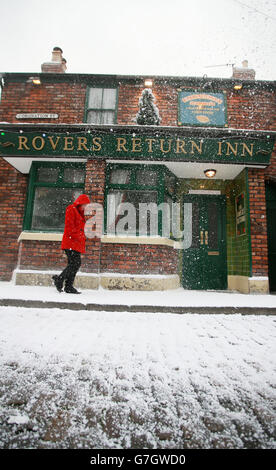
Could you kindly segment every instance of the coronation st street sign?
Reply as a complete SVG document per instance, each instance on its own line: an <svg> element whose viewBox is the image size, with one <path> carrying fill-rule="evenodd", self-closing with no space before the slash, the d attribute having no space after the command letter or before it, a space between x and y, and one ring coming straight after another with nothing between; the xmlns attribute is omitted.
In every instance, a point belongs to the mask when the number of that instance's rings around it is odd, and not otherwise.
<svg viewBox="0 0 276 470"><path fill-rule="evenodd" d="M23 114L18 114L16 115L16 119L58 119L59 115L54 113L21 113Z"/></svg>
<svg viewBox="0 0 276 470"><path fill-rule="evenodd" d="M134 160L185 161L204 161L242 163L269 164L271 154L273 147L274 139L240 139L236 137L210 138L182 137L158 134L148 135L124 134L120 135L109 133L48 133L16 133L0 131L0 156L21 157L19 156L88 157Z"/></svg>

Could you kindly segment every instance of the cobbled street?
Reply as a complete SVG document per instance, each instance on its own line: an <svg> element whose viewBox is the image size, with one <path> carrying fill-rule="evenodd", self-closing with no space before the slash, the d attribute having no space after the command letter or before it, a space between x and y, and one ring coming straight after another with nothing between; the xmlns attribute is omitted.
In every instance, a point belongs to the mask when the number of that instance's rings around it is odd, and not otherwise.
<svg viewBox="0 0 276 470"><path fill-rule="evenodd" d="M0 347L1 369L0 400L0 448L119 448L169 449L220 448L275 448L275 333L275 316L212 315L149 313L96 312L2 307L0 311Z"/></svg>

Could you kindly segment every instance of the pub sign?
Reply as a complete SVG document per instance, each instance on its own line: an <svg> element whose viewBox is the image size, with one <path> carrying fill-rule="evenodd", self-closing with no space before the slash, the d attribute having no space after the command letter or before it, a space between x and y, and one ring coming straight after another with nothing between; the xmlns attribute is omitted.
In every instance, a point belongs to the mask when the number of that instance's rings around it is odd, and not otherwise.
<svg viewBox="0 0 276 470"><path fill-rule="evenodd" d="M224 93L209 93L185 91L181 91L179 94L179 125L206 126L214 126L221 127L227 126L226 113L226 98Z"/></svg>

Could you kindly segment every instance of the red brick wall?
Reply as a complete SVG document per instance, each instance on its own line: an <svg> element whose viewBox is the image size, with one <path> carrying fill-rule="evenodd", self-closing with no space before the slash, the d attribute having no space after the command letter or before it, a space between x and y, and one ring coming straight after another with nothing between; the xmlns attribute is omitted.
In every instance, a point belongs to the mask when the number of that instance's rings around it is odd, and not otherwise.
<svg viewBox="0 0 276 470"><path fill-rule="evenodd" d="M268 276L268 258L267 235L266 205L265 192L265 172L264 170L249 168L248 171L249 197L250 208L251 230L252 261L252 276Z"/></svg>
<svg viewBox="0 0 276 470"><path fill-rule="evenodd" d="M31 83L11 81L4 87L0 107L0 121L19 123L15 116L19 113L58 113L60 118L48 121L54 123L82 123L84 119L86 88L86 84L82 83L56 82L43 82L43 76L41 86L36 86ZM272 92L261 89L245 88L238 92L227 90L227 107L229 127L247 129L276 129L275 99ZM152 88L161 117L161 126L177 126L178 116L178 94L177 87L169 84L164 85L155 83ZM119 87L117 123L121 125L135 125L135 118L138 111L138 104L144 85L140 85L121 83ZM39 123L39 120L28 120L21 121Z"/></svg>
<svg viewBox="0 0 276 470"><path fill-rule="evenodd" d="M85 192L90 198L90 202L100 204L103 208L104 202L105 178L105 174L106 162L103 160L91 160L93 159L87 161L86 171ZM84 272L98 272L100 269L100 262L101 240L95 237L91 239L87 238L86 245L86 253L83 257L82 265L81 270ZM96 223L101 224L101 220L98 219Z"/></svg>
<svg viewBox="0 0 276 470"><path fill-rule="evenodd" d="M248 89L244 88L240 92L228 91L227 96L228 126L233 128L263 130L276 130L275 95L270 91Z"/></svg>
<svg viewBox="0 0 276 470"><path fill-rule="evenodd" d="M84 122L84 115L86 91L86 84L77 84L65 82L58 83L44 82L42 78L42 84L38 86L25 82L10 82L4 87L0 107L0 121L6 121L12 123L18 123L21 121L16 118L16 114L23 113L58 113L59 119L52 119L42 120L22 119L21 122L28 123L48 122L53 123L80 123Z"/></svg>
<svg viewBox="0 0 276 470"><path fill-rule="evenodd" d="M114 244L104 243L100 243L100 240L95 238L86 242L86 253L82 255L82 261L81 272L111 272L135 274L178 274L178 251L170 247L154 245ZM62 270L66 265L67 259L60 247L60 242L22 240L22 244L19 269L47 270Z"/></svg>
<svg viewBox="0 0 276 470"><path fill-rule="evenodd" d="M276 144L275 144L273 153L272 154L270 166L265 169L265 178L266 180L273 179L276 183Z"/></svg>
<svg viewBox="0 0 276 470"><path fill-rule="evenodd" d="M30 240L22 240L21 243L21 252L19 258L19 265L20 269L48 270L57 270L64 269L67 263L67 259L65 254L61 249L61 242L46 241Z"/></svg>
<svg viewBox="0 0 276 470"><path fill-rule="evenodd" d="M117 123L121 125L136 125L135 119L139 109L139 99L145 86L122 84L119 89L118 104ZM158 107L161 120L160 126L177 126L177 111L178 95L175 87L155 85L152 90L155 97L155 105Z"/></svg>
<svg viewBox="0 0 276 470"><path fill-rule="evenodd" d="M178 274L178 251L170 247L159 245L146 245L124 244L115 244L103 243L101 253L101 272L112 272L136 274Z"/></svg>
<svg viewBox="0 0 276 470"><path fill-rule="evenodd" d="M4 159L0 157L0 279L9 281L17 264L18 252L19 245L17 240L22 230L24 211L25 199L27 187L27 175L23 175L15 169L8 163Z"/></svg>
<svg viewBox="0 0 276 470"><path fill-rule="evenodd" d="M271 130L276 129L275 99L272 92L260 89L253 90L245 88L238 92L227 90L227 107L228 123L229 127L240 129ZM165 86L157 84L153 86L152 90L156 100L155 103L159 110L162 126L177 126L178 120L178 93L177 88L170 85ZM145 86L121 84L119 91L118 108L117 123L123 125L131 125L135 124L135 117L139 108L138 101Z"/></svg>

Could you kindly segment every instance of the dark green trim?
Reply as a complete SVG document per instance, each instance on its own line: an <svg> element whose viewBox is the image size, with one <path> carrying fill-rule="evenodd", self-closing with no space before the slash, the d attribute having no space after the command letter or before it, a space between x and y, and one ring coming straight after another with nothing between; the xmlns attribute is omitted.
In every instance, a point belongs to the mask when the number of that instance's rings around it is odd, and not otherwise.
<svg viewBox="0 0 276 470"><path fill-rule="evenodd" d="M267 231L268 253L268 266L269 286L270 292L276 293L276 240L275 236L276 216L276 183L275 179L271 179L266 182L266 203L267 225Z"/></svg>
<svg viewBox="0 0 276 470"><path fill-rule="evenodd" d="M124 132L120 133L121 127L113 125L90 126L79 132L75 130L71 133L63 127L63 132L53 132L57 127L50 127L39 132L29 131L29 127L20 126L19 132L13 127L6 128L4 124L0 129L0 151L2 156L21 157L43 157L48 156L89 158L93 157L101 159L111 158L115 160L182 161L186 162L193 161L206 162L231 163L248 165L255 164L266 166L270 163L270 159L273 148L275 133L262 134L258 137L252 137L248 134L244 137L231 132L221 138L217 138L218 127L213 135L212 129L201 128L201 133L197 132L199 128L189 128L189 132L184 132L185 126L179 129L171 128L158 129L146 125L146 129L128 127ZM83 139L86 144L81 144ZM225 134L226 129L222 129Z"/></svg>
<svg viewBox="0 0 276 470"><path fill-rule="evenodd" d="M85 164L76 162L43 162L33 162L30 170L27 196L25 206L25 211L23 223L23 230L26 231L53 232L61 231L56 229L50 230L35 230L31 228L33 211L34 200L35 194L35 189L39 187L68 188L84 188L85 182L81 183L67 183L63 181L64 170L68 168L81 169L85 170ZM59 172L57 180L58 181L54 183L46 182L45 183L37 181L37 170L42 167L59 168Z"/></svg>
<svg viewBox="0 0 276 470"><path fill-rule="evenodd" d="M29 175L28 182L28 186L27 197L25 203L25 209L23 223L23 230L28 230L31 225L32 216L33 208L33 202L34 198L33 194L34 192L35 172L35 168L33 164L32 164Z"/></svg>
<svg viewBox="0 0 276 470"><path fill-rule="evenodd" d="M245 168L245 175L246 191L246 195L247 209L246 207L247 213L247 225L248 235L249 255L249 263L250 277L252 277L252 254L251 235L251 226L250 207L249 187L248 176L248 168Z"/></svg>
<svg viewBox="0 0 276 470"><path fill-rule="evenodd" d="M262 89L271 91L275 91L276 81L254 80L245 80L229 78L205 77L193 77L159 76L149 75L145 76L137 75L111 75L97 74L43 73L32 72L28 73L11 73L8 72L0 74L6 83L13 82L26 82L32 76L39 76L42 82L69 82L79 84L81 83L89 85L99 84L104 86L113 84L114 86L118 86L122 83L126 84L130 84L143 86L145 79L152 78L154 83L153 88L155 83L167 86L182 87L189 86L199 88L203 91L208 87L209 91L217 91L225 89L233 90L233 86L238 83L242 83L244 89Z"/></svg>
<svg viewBox="0 0 276 470"><path fill-rule="evenodd" d="M193 138L197 137L224 138L232 140L231 138L248 140L253 139L258 139L266 141L276 139L276 131L244 129L224 128L207 128L187 126L184 127L158 126L118 125L94 125L85 123L79 124L53 124L39 122L41 123L0 123L0 130L13 133L18 133L22 131L27 134L28 133L36 132L38 136L39 132L50 132L56 135L66 132L74 134L91 132L96 133L109 134L112 132L116 137L124 134L129 135L135 133L137 137L151 135L153 138L157 133L159 137L189 137Z"/></svg>
<svg viewBox="0 0 276 470"><path fill-rule="evenodd" d="M89 92L90 88L88 85L86 88L85 106L84 111L83 122L87 122L87 113L89 97Z"/></svg>

